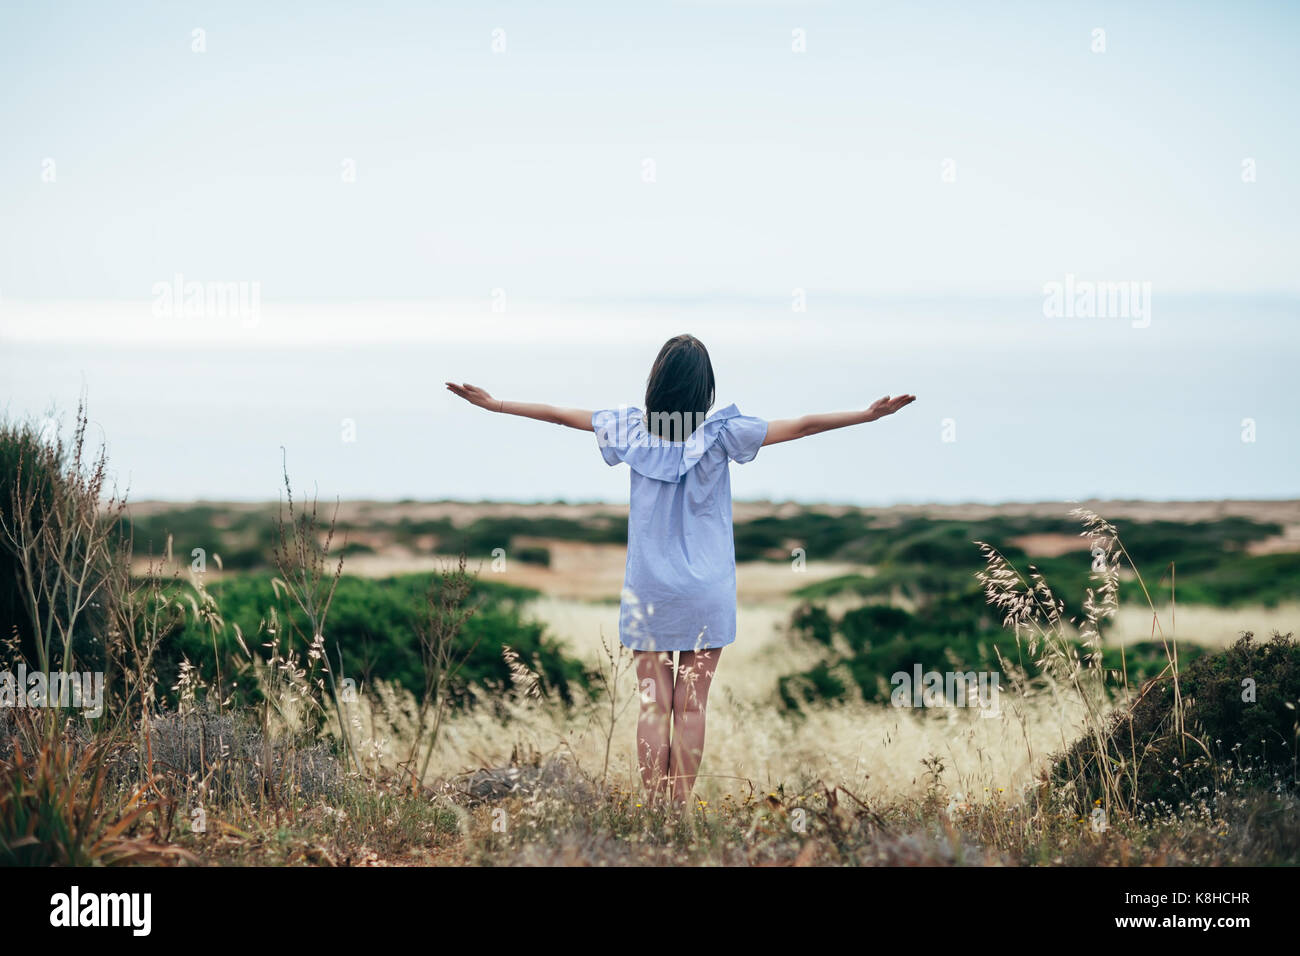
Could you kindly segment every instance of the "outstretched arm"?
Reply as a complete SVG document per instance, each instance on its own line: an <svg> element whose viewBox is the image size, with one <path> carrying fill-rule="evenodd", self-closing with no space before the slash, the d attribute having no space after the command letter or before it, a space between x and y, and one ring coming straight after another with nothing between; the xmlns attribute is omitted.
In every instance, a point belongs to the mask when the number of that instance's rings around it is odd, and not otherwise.
<svg viewBox="0 0 1300 956"><path fill-rule="evenodd" d="M829 430L870 422L894 413L915 400L914 395L904 395L896 397L886 396L878 400L867 410L810 415L796 419L774 420L769 423L764 445L774 444L808 436Z"/></svg>
<svg viewBox="0 0 1300 956"><path fill-rule="evenodd" d="M580 409L560 408L546 404L514 402L495 399L483 389L466 383L458 385L447 381L446 387L450 391L474 405L494 412L516 415L587 431L592 431L592 412Z"/></svg>

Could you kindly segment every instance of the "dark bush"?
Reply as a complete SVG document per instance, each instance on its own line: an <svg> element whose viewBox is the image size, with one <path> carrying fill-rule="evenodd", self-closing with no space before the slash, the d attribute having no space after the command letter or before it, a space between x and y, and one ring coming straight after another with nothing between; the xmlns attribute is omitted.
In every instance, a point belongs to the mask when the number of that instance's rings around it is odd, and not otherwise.
<svg viewBox="0 0 1300 956"><path fill-rule="evenodd" d="M845 612L838 623L839 630L854 651L862 651L870 647L873 642L883 642L898 639L909 633L914 625L914 617L905 610L888 605L872 604Z"/></svg>
<svg viewBox="0 0 1300 956"><path fill-rule="evenodd" d="M0 515L4 526L12 527L17 517L16 508L24 508L39 529L40 514L53 498L57 473L43 466L46 459L43 442L31 425L5 423L0 429ZM32 646L32 620L20 586L20 567L16 556L5 535L0 532L0 638L8 639L16 631L29 658L35 660ZM33 491L41 503L33 508L31 502L19 500L27 496L16 496L21 471L26 476L22 484Z"/></svg>
<svg viewBox="0 0 1300 956"><path fill-rule="evenodd" d="M866 700L887 701L890 695L889 678L898 671L910 673L918 663L924 671L972 670L999 673L1004 682L1010 675L1003 674L1002 660L1009 661L1031 678L1042 672L1011 633L1000 627L977 595L940 598L912 612L888 605L870 604L844 612L837 620L821 605L807 603L793 612L790 629L796 638L814 642L827 649L827 657L807 672L788 675L781 682L781 698L788 707L811 703L824 693L826 700L840 700L847 690L840 675L850 676ZM1130 686L1138 685L1161 672L1167 661L1163 645L1157 642L1143 642L1125 647L1122 656L1118 648L1105 648L1102 659L1104 667L1125 673ZM1205 653L1198 646L1179 647L1184 664ZM839 635L848 646L846 653L835 650L834 635Z"/></svg>
<svg viewBox="0 0 1300 956"><path fill-rule="evenodd" d="M1300 646L1289 633L1258 644L1248 632L1223 653L1201 655L1186 668L1179 681L1184 710L1185 735L1180 739L1174 724L1174 682L1168 676L1148 682L1130 708L1114 716L1100 750L1094 737L1084 737L1054 761L1049 775L1053 786L1064 788L1083 807L1102 796L1101 759L1116 769L1122 796L1150 813L1216 792L1229 777L1257 786L1291 789L1296 786L1297 734L1300 730ZM1248 699L1246 681L1253 681L1253 700ZM1136 758L1138 766L1135 785L1131 771Z"/></svg>
<svg viewBox="0 0 1300 956"><path fill-rule="evenodd" d="M382 579L341 577L324 629L326 647L336 671L342 654L342 675L365 683L377 678L396 683L418 694L423 687L424 673L415 628L425 612L426 592L438 586L433 574L411 574ZM571 699L573 683L585 684L588 677L581 663L565 654L561 645L540 624L523 615L520 603L536 592L487 581L476 581L468 598L478 609L463 627L462 645L473 649L449 690L454 701L467 700L469 685L506 686L511 675L502 655L503 645L510 645L528 665L538 668L547 685L567 701ZM232 626L237 623L250 647L260 645L259 624L274 608L284 625L281 638L293 640L288 649L302 655L310 639L301 613L286 596L276 594L269 575L253 574L227 577L209 588L224 618L225 628L214 638L207 628L192 619L160 649L157 666L162 688L174 685L182 657L188 657L208 683L215 681L218 662L225 682L235 674L242 660ZM246 692L243 687L235 692L238 699Z"/></svg>
<svg viewBox="0 0 1300 956"><path fill-rule="evenodd" d="M113 573L118 544L115 522L121 501L105 492L106 461L103 455L88 457L85 443L87 420L84 408L79 408L70 442L56 431L47 435L30 422L0 421L0 640L16 638L19 651L29 663L62 664L66 649L81 666L103 667L103 645L96 637L104 631L112 596L107 585ZM29 584L38 607L29 606ZM24 567L33 579L25 582Z"/></svg>
<svg viewBox="0 0 1300 956"><path fill-rule="evenodd" d="M521 547L514 551L514 558L522 563L550 567L550 550L544 547Z"/></svg>
<svg viewBox="0 0 1300 956"><path fill-rule="evenodd" d="M820 702L839 701L845 697L848 687L839 677L832 673L828 664L823 662L800 674L783 676L778 682L778 692L785 708L792 711L797 711L803 706Z"/></svg>
<svg viewBox="0 0 1300 956"><path fill-rule="evenodd" d="M807 640L812 640L829 647L832 641L834 622L825 608L819 605L805 604L796 609L792 616L791 626L795 633Z"/></svg>

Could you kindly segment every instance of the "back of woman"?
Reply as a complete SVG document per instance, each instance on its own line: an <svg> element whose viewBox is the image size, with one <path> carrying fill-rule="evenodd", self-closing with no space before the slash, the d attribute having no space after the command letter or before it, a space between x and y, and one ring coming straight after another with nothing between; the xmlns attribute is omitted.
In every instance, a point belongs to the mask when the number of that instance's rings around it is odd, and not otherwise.
<svg viewBox="0 0 1300 956"><path fill-rule="evenodd" d="M705 418L682 442L659 437L642 408L628 406L595 412L592 423L604 460L611 465L627 462L631 474L627 561L620 613L620 635L624 644L638 651L691 651L722 647L736 640L736 584L729 462L751 462L767 435L767 421L740 413L734 403Z"/></svg>
<svg viewBox="0 0 1300 956"><path fill-rule="evenodd" d="M732 404L710 414L715 398L714 371L706 348L692 335L678 335L662 346L648 378L643 405L593 411L498 400L474 385L447 383L448 390L482 408L595 432L602 457L610 465L627 464L631 473L627 560L620 610L620 642L632 650L641 692L637 736L637 759L650 804L667 795L684 805L694 785L703 749L706 702L723 647L736 641L736 578L729 466L753 460L760 447L883 418L915 400L911 395L881 398L865 410L769 421L743 414Z"/></svg>

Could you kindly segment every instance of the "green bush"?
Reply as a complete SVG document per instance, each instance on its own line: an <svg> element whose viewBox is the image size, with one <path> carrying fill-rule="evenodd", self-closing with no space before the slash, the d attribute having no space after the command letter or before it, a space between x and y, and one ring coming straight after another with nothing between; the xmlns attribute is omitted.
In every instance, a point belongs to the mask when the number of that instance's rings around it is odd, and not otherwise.
<svg viewBox="0 0 1300 956"><path fill-rule="evenodd" d="M58 473L47 467L44 443L31 425L5 423L0 428L0 512L6 525L12 526L17 517L16 509L23 506L38 531L42 513L53 498ZM20 567L16 556L5 535L0 532L0 637L7 638L16 631L29 658L34 660L32 620L20 585ZM15 498L20 478L20 468L27 478L21 483L32 490L38 502L36 507Z"/></svg>
<svg viewBox="0 0 1300 956"><path fill-rule="evenodd" d="M514 558L522 563L550 567L550 550L544 547L522 547L516 549L513 553Z"/></svg>
<svg viewBox="0 0 1300 956"><path fill-rule="evenodd" d="M1151 814L1218 792L1230 778L1266 788L1293 789L1297 783L1297 737L1300 733L1300 646L1289 633L1258 644L1248 632L1226 651L1198 656L1180 676L1179 687L1184 706L1184 737L1175 728L1174 681L1167 676L1151 682L1129 708L1115 715L1099 747L1096 739L1087 735L1054 760L1050 774L1052 785L1065 790L1081 808L1089 806L1102 795L1101 765L1104 760L1118 779L1122 798ZM1253 694L1246 694L1246 681L1253 681Z"/></svg>
<svg viewBox="0 0 1300 956"><path fill-rule="evenodd" d="M30 663L65 667L65 654L71 654L77 667L95 669L103 667L103 644L98 638L104 631L113 597L109 584L113 577L119 541L111 518L104 517L101 507L111 514L120 502L104 493L106 463L102 453L88 459L85 444L86 416L79 407L71 440L65 443L62 434L45 435L30 422L0 421L0 640L16 638L19 652ZM35 608L30 607L28 593L34 592Z"/></svg>
<svg viewBox="0 0 1300 956"><path fill-rule="evenodd" d="M886 604L870 604L844 612L837 620L822 605L804 604L791 615L791 634L827 649L827 657L808 670L782 677L777 690L787 708L818 701L843 700L849 690L842 677L851 677L865 700L884 702L890 698L889 678L896 672L911 672L918 663L924 671L982 671L1002 674L1002 659L1013 663L1029 677L1037 677L1042 670L1010 634L988 615L978 593L940 599L912 613ZM1123 648L1105 648L1102 655L1103 666L1125 674L1130 685L1137 685L1159 674L1167 662L1164 647L1158 642L1141 642ZM1192 661L1205 652L1195 645L1179 645L1182 662ZM835 636L841 637L845 651L836 650ZM1081 643L1075 643L1080 656L1086 652Z"/></svg>
<svg viewBox="0 0 1300 956"><path fill-rule="evenodd" d="M417 694L423 689L424 674L415 627L426 612L426 592L438 586L435 574L413 574L380 579L341 577L324 628L325 644L337 676L353 677L360 684L377 678L396 683ZM567 656L542 624L524 617L520 605L536 592L492 582L476 581L468 598L477 608L466 624L457 644L473 649L450 690L453 700L464 703L470 683L487 687L508 685L509 669L502 657L502 647L508 644L567 702L572 699L573 684L588 686L588 677L581 662ZM218 661L224 682L236 673L242 659L232 625L238 624L250 649L267 639L259 636L259 625L274 607L282 623L282 653L286 634L294 635L291 650L301 655L310 639L304 618L286 595L277 596L270 577L259 573L227 577L209 588L226 626L214 637L206 626L192 619L161 648L157 664L162 687L174 685L182 657L187 657L209 684L216 678Z"/></svg>

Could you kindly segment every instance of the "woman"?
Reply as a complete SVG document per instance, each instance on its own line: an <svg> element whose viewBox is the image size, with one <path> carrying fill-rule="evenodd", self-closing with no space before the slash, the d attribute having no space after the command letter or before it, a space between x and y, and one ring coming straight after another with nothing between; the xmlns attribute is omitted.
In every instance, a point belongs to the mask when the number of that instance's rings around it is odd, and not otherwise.
<svg viewBox="0 0 1300 956"><path fill-rule="evenodd" d="M629 464L631 481L627 560L620 615L620 641L633 650L641 694L637 747L641 776L652 804L666 795L683 805L693 788L703 750L707 698L723 647L736 640L736 583L729 464L750 462L762 447L888 416L916 399L910 395L880 398L869 409L770 421L742 414L733 403L709 415L715 397L715 378L708 351L693 335L678 335L664 344L649 373L643 407L626 406L596 412L498 400L474 385L446 383L449 390L481 408L595 432L603 459L610 465Z"/></svg>

